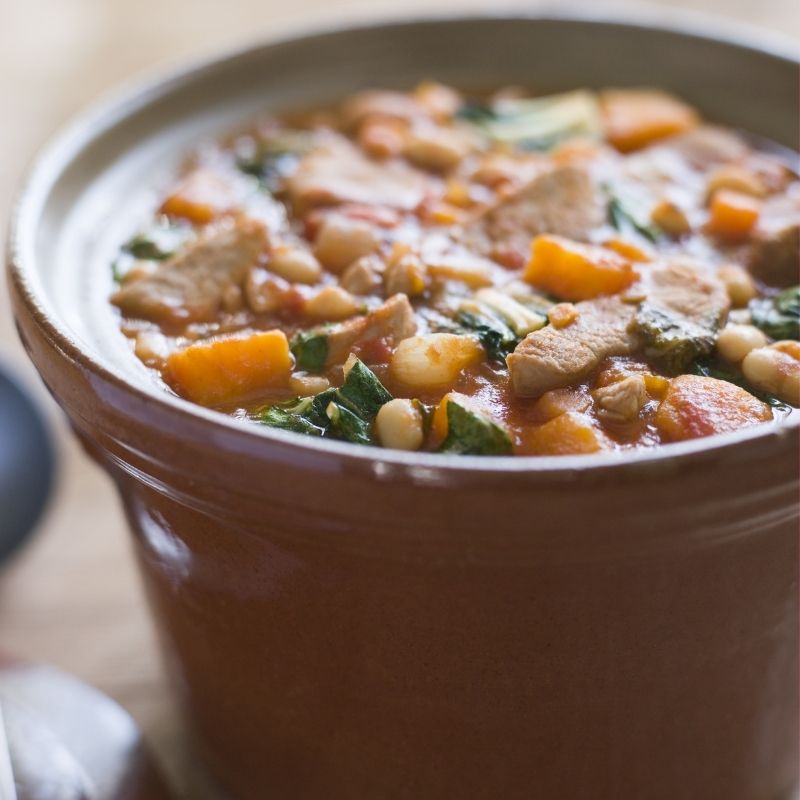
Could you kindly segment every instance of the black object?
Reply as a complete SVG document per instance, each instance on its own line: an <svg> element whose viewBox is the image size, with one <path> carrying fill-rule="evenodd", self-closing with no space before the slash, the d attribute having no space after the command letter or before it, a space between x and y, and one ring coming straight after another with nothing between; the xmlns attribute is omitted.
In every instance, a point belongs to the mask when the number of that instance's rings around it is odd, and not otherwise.
<svg viewBox="0 0 800 800"><path fill-rule="evenodd" d="M0 368L0 563L12 554L33 530L45 506L53 484L55 460L53 448L44 419L29 397L8 372Z"/></svg>

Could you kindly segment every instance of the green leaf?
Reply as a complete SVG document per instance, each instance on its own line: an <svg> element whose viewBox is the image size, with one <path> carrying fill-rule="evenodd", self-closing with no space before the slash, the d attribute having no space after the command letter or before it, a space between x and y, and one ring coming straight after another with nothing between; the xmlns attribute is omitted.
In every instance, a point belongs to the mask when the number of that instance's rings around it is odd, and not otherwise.
<svg viewBox="0 0 800 800"><path fill-rule="evenodd" d="M738 386L772 407L787 412L791 410L790 406L774 396L756 389L748 383L742 374L733 370L728 366L716 360L706 359L699 360L692 365L691 372L697 375L726 381Z"/></svg>
<svg viewBox="0 0 800 800"><path fill-rule="evenodd" d="M325 432L325 428L317 426L304 416L300 414L292 412L279 406L273 406L260 414L259 421L268 426L280 429L308 435L319 436L323 436Z"/></svg>
<svg viewBox="0 0 800 800"><path fill-rule="evenodd" d="M661 234L659 229L654 225L644 220L640 215L636 213L618 196L611 194L608 201L608 218L611 225L617 230L624 233L633 230L651 242L656 243L659 239Z"/></svg>
<svg viewBox="0 0 800 800"><path fill-rule="evenodd" d="M358 444L371 445L372 441L369 423L344 406L331 401L326 408L326 414L330 421L330 431L338 439Z"/></svg>
<svg viewBox="0 0 800 800"><path fill-rule="evenodd" d="M800 340L800 287L792 287L780 293L776 298L761 298L751 301L749 307L752 323L773 339L780 340L791 339Z"/></svg>
<svg viewBox="0 0 800 800"><path fill-rule="evenodd" d="M284 178L295 169L300 158L312 145L312 137L306 131L279 131L273 136L262 140L245 136L235 143L235 154L236 166L240 171L257 179L263 188L270 192L278 191Z"/></svg>
<svg viewBox="0 0 800 800"><path fill-rule="evenodd" d="M467 103L457 112L456 117L477 126L493 140L514 145L522 149L545 150L570 137L581 136L598 139L601 131L599 111L596 97L592 92L578 90L560 94L536 98L506 99L490 105Z"/></svg>
<svg viewBox="0 0 800 800"><path fill-rule="evenodd" d="M503 455L512 453L512 444L508 433L500 426L488 417L468 409L453 400L449 400L447 406L448 434L439 451L445 453L480 455Z"/></svg>
<svg viewBox="0 0 800 800"><path fill-rule="evenodd" d="M382 384L374 373L361 360L356 359L349 371L342 386L338 391L338 397L364 419L372 420L383 405L393 399L391 395Z"/></svg>
<svg viewBox="0 0 800 800"><path fill-rule="evenodd" d="M191 226L184 224L173 224L166 222L160 222L135 236L123 245L122 250L137 259L142 260L165 260L175 255L191 236L193 232Z"/></svg>
<svg viewBox="0 0 800 800"><path fill-rule="evenodd" d="M314 372L319 372L324 368L328 353L328 345L327 334L319 329L308 331L301 331L294 336L291 342L290 348L296 360L296 365L299 369Z"/></svg>
<svg viewBox="0 0 800 800"><path fill-rule="evenodd" d="M642 337L646 356L659 364L665 371L676 374L682 371L698 358L708 355L713 350L715 343L714 326L705 326L670 313L644 302L640 307L630 329Z"/></svg>
<svg viewBox="0 0 800 800"><path fill-rule="evenodd" d="M489 359L503 364L507 355L514 350L519 340L511 328L502 321L496 318L477 314L470 311L460 311L455 320L467 331L476 334Z"/></svg>

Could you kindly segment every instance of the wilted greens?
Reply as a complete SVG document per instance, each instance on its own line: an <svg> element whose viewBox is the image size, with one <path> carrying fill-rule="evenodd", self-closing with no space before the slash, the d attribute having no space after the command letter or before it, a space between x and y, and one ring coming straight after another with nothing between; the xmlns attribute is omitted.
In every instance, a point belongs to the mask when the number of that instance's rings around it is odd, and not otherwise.
<svg viewBox="0 0 800 800"><path fill-rule="evenodd" d="M791 339L800 340L800 285L785 290L775 297L758 299L751 301L750 310L752 323L772 338L780 340Z"/></svg>

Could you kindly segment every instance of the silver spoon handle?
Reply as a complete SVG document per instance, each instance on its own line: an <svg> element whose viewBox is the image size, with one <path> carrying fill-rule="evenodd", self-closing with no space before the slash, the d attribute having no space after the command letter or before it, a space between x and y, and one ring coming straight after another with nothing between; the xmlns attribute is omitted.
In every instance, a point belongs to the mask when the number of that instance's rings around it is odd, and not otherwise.
<svg viewBox="0 0 800 800"><path fill-rule="evenodd" d="M16 791L10 752L6 731L2 709L2 705L0 705L0 800L17 800L17 795Z"/></svg>

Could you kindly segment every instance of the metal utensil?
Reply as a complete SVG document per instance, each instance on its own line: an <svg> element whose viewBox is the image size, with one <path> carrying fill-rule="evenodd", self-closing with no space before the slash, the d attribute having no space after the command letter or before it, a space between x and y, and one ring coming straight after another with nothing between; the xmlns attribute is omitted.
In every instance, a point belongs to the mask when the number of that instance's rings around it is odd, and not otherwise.
<svg viewBox="0 0 800 800"><path fill-rule="evenodd" d="M17 796L9 746L6 731L2 707L0 703L0 800L17 800Z"/></svg>
<svg viewBox="0 0 800 800"><path fill-rule="evenodd" d="M54 462L53 449L44 419L17 380L13 379L10 373L0 365L0 563L12 553L32 531L45 505L53 484Z"/></svg>

